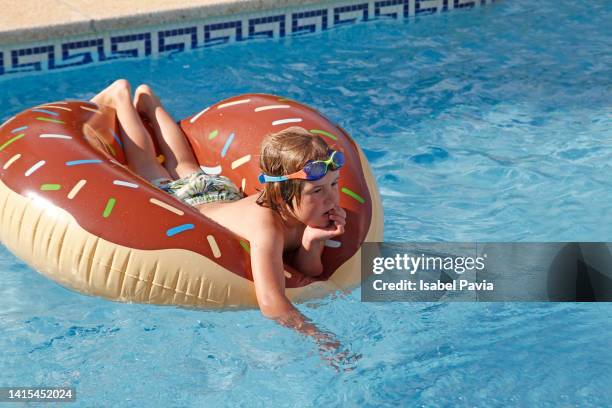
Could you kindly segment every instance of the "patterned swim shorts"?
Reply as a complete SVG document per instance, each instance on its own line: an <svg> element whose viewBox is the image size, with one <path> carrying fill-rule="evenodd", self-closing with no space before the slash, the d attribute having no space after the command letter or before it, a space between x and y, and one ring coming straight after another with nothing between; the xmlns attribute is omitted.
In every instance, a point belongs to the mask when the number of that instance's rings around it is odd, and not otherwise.
<svg viewBox="0 0 612 408"><path fill-rule="evenodd" d="M204 171L200 170L177 180L160 179L152 181L152 184L178 199L192 206L219 201L234 201L243 198L244 196L230 179L224 176L218 175L208 175Z"/></svg>

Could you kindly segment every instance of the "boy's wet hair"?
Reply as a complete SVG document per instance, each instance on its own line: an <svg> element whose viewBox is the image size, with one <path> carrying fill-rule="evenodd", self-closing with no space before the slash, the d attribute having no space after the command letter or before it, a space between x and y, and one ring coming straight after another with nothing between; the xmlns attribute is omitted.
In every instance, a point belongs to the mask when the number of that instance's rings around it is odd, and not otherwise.
<svg viewBox="0 0 612 408"><path fill-rule="evenodd" d="M260 153L260 170L267 175L274 176L288 175L302 169L309 160L326 160L329 147L321 137L310 133L304 128L293 126L276 133L267 135L262 141ZM304 180L292 179L287 181L264 183L262 191L256 202L260 205L282 213L286 210L285 205L293 212L293 197L299 207Z"/></svg>

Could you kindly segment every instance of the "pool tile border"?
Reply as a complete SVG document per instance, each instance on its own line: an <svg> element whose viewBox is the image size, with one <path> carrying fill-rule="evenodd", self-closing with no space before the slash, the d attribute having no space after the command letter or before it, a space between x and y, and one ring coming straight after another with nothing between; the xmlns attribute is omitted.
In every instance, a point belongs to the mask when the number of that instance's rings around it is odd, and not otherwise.
<svg viewBox="0 0 612 408"><path fill-rule="evenodd" d="M289 36L297 36L319 32L343 26L385 18L390 19L404 19L416 16L435 14L456 9L472 8L495 2L495 0L370 0L366 1L349 1L310 5L280 10L270 10L244 15L227 15L191 22L183 22L154 27L146 27L51 40L29 44L0 46L0 78L14 75L50 71L101 63L119 59L152 57L212 47L230 43L264 39L277 39Z"/></svg>

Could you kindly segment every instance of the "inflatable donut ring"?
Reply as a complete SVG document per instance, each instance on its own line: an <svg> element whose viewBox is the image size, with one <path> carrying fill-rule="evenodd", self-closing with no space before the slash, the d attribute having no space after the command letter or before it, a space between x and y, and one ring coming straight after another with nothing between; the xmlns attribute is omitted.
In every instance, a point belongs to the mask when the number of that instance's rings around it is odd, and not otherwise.
<svg viewBox="0 0 612 408"><path fill-rule="evenodd" d="M250 266L249 243L184 203L162 191L128 169L122 147L122 137L114 110L85 101L61 101L38 106L14 116L0 127L0 238L6 247L36 270L60 284L85 294L105 297L111 300L208 308L257 306ZM301 301L355 286L360 282L360 248L363 241L382 241L383 217L379 194L365 155L346 132L314 110L294 101L266 94L247 94L224 100L179 123L186 135L202 168L209 173L221 173L231 179L246 195L257 194L259 169L257 157L262 137L293 125L304 127L345 152L346 161L340 182L341 205L347 212L347 224L344 235L327 242L322 257L324 273L312 280L285 264L286 294L292 301Z"/></svg>

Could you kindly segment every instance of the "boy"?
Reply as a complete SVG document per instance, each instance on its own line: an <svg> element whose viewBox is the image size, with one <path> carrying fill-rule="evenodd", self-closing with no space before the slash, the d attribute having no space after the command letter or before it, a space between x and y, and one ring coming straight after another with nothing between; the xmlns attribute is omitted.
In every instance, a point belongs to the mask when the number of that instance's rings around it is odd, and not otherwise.
<svg viewBox="0 0 612 408"><path fill-rule="evenodd" d="M344 233L346 213L339 205L338 179L343 160L342 152L331 150L323 140L301 128L293 127L266 137L261 146L260 165L263 172L259 179L265 184L261 195L243 198L236 186L226 177L205 174L201 169L184 134L161 104L159 99L147 85L141 85L136 90L133 102L129 83L122 79L116 81L92 99L95 104L113 107L125 134L124 147L128 168L145 179L179 199L197 208L201 213L250 242L252 273L259 307L264 315L313 338L324 348L338 348L338 344L331 335L321 332L291 304L285 294L283 254L290 252L294 254L291 263L296 269L309 276L316 276L322 273L321 256L325 241ZM157 161L153 141L141 120L141 114L149 120L165 160L163 166Z"/></svg>

